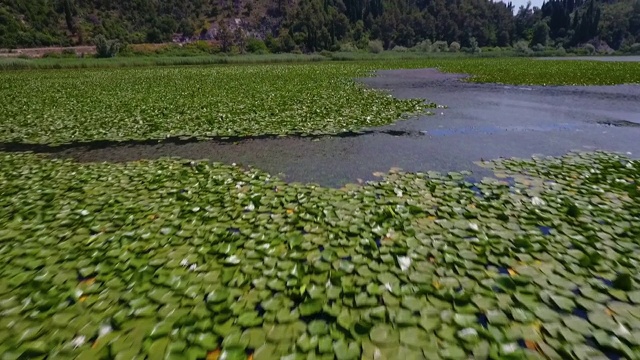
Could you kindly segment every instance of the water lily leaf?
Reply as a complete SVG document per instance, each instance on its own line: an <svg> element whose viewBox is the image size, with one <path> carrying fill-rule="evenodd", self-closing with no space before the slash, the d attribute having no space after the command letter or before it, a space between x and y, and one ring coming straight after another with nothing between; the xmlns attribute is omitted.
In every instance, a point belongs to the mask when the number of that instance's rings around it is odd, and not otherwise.
<svg viewBox="0 0 640 360"><path fill-rule="evenodd" d="M318 313L323 310L322 309L323 305L322 300L312 300L302 303L299 307L300 315L303 316L307 316L312 315Z"/></svg>
<svg viewBox="0 0 640 360"><path fill-rule="evenodd" d="M612 317L608 315L603 311L596 311L594 312L589 312L587 316L590 323L599 328L603 330L613 331L618 328L618 324L614 321Z"/></svg>
<svg viewBox="0 0 640 360"><path fill-rule="evenodd" d="M152 343L147 353L149 359L163 359L167 348L171 340L167 337L165 337L156 340Z"/></svg>
<svg viewBox="0 0 640 360"><path fill-rule="evenodd" d="M229 334L223 339L222 343L223 349L228 350L235 349L244 350L248 347L249 339L243 336L238 330Z"/></svg>
<svg viewBox="0 0 640 360"><path fill-rule="evenodd" d="M216 303L220 303L227 300L229 298L230 294L229 290L225 288L219 288L209 293L206 298L207 302Z"/></svg>
<svg viewBox="0 0 640 360"><path fill-rule="evenodd" d="M250 311L242 314L238 317L237 322L240 326L247 328L253 327L262 324L262 319L256 311Z"/></svg>
<svg viewBox="0 0 640 360"><path fill-rule="evenodd" d="M563 310L568 312L572 311L575 306L574 302L570 299L559 295L551 295L550 298L553 303L559 308Z"/></svg>
<svg viewBox="0 0 640 360"><path fill-rule="evenodd" d="M420 348L428 343L428 337L427 333L423 330L415 327L408 327L410 328L400 329L400 341L401 343L414 348Z"/></svg>
<svg viewBox="0 0 640 360"><path fill-rule="evenodd" d="M426 303L415 297L411 296L404 296L401 301L402 306L413 312L419 312L426 304Z"/></svg>
<svg viewBox="0 0 640 360"><path fill-rule="evenodd" d="M258 349L266 343L266 334L262 328L252 328L245 330L242 334L243 339L247 342L247 347L254 349Z"/></svg>
<svg viewBox="0 0 640 360"><path fill-rule="evenodd" d="M360 347L358 343L352 342L347 342L344 340L339 340L333 343L333 348L335 355L338 360L349 360L358 359L360 355Z"/></svg>
<svg viewBox="0 0 640 360"><path fill-rule="evenodd" d="M397 331L390 326L384 324L380 324L373 327L370 332L370 338L373 343L381 347L387 347L396 346L399 342L399 335Z"/></svg>
<svg viewBox="0 0 640 360"><path fill-rule="evenodd" d="M328 325L325 321L321 320L315 320L310 322L307 328L308 331L310 335L315 336L320 336L325 335L329 333L329 327Z"/></svg>
<svg viewBox="0 0 640 360"><path fill-rule="evenodd" d="M488 322L494 325L505 325L509 323L509 320L505 313L500 310L489 310L486 314Z"/></svg>
<svg viewBox="0 0 640 360"><path fill-rule="evenodd" d="M477 324L477 318L475 315L471 315L463 314L456 313L453 318L454 322L458 325L462 327L469 327L473 325Z"/></svg>
<svg viewBox="0 0 640 360"><path fill-rule="evenodd" d="M593 328L588 321L583 319L576 316L569 316L564 318L563 319L563 323L569 328L585 336L589 336L593 333Z"/></svg>

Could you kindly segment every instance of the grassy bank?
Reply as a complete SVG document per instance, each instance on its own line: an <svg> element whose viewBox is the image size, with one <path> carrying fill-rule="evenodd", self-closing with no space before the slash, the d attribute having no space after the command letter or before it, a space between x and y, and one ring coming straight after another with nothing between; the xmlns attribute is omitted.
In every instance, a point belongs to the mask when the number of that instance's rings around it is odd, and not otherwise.
<svg viewBox="0 0 640 360"><path fill-rule="evenodd" d="M180 56L119 57L106 59L88 58L42 58L34 59L12 58L0 58L0 70L76 69L93 68L111 68L134 67L167 66L198 65L230 64L286 63L323 61L328 59L320 55L274 54L267 55L248 55L228 56L220 55Z"/></svg>
<svg viewBox="0 0 640 360"><path fill-rule="evenodd" d="M0 70L53 69L102 68L157 66L203 65L220 64L245 64L332 61L380 61L430 59L462 59L523 57L527 56L511 50L499 50L497 51L489 51L477 54L442 52L390 51L375 54L367 52L326 52L308 55L300 54L271 54L259 55L255 54L235 55L212 55L193 53L182 54L178 53L121 56L109 59L83 58L71 57L23 58L0 58ZM563 54L554 51L538 52L529 57L558 56Z"/></svg>

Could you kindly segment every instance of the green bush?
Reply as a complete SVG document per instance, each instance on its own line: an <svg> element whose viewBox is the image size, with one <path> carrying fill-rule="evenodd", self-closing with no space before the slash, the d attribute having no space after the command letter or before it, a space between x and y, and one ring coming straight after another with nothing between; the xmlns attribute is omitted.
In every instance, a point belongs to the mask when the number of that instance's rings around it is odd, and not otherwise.
<svg viewBox="0 0 640 360"><path fill-rule="evenodd" d="M403 46L395 46L392 50L392 51L399 52L407 52L408 50L409 49Z"/></svg>
<svg viewBox="0 0 640 360"><path fill-rule="evenodd" d="M475 37L471 37L469 40L470 48L471 53L476 54L478 54L482 52L482 49L480 48L476 38Z"/></svg>
<svg viewBox="0 0 640 360"><path fill-rule="evenodd" d="M258 54L265 54L269 53L269 50L267 46L263 40L253 37L247 39L247 42L246 49L249 53Z"/></svg>
<svg viewBox="0 0 640 360"><path fill-rule="evenodd" d="M340 51L343 52L356 52L359 50L357 46L352 43L348 42L350 43L345 43L340 45Z"/></svg>
<svg viewBox="0 0 640 360"><path fill-rule="evenodd" d="M42 58L50 58L55 59L62 58L62 54L61 54L57 52L45 52L42 56Z"/></svg>
<svg viewBox="0 0 640 360"><path fill-rule="evenodd" d="M369 41L368 47L369 45L369 51L376 54L381 53L385 50L384 49L382 41L378 40L371 40L373 41Z"/></svg>
<svg viewBox="0 0 640 360"><path fill-rule="evenodd" d="M585 44L583 48L585 49L588 55L592 55L595 54L596 50L594 45L590 44Z"/></svg>
<svg viewBox="0 0 640 360"><path fill-rule="evenodd" d="M432 43L431 41L427 39L414 46L411 50L413 51L420 52L425 52L427 53L432 51Z"/></svg>
<svg viewBox="0 0 640 360"><path fill-rule="evenodd" d="M523 55L531 55L533 52L533 50L529 48L529 44L526 40L523 40L516 42L513 47L514 51L518 54Z"/></svg>
<svg viewBox="0 0 640 360"><path fill-rule="evenodd" d="M640 43L635 43L631 45L629 49L630 53L635 54L640 54Z"/></svg>
<svg viewBox="0 0 640 360"><path fill-rule="evenodd" d="M536 44L537 45L532 46L532 50L535 52L542 52L546 50L546 47L540 43Z"/></svg>
<svg viewBox="0 0 640 360"><path fill-rule="evenodd" d="M452 42L449 47L449 51L452 52L459 52L461 48L460 44L457 42Z"/></svg>
<svg viewBox="0 0 640 360"><path fill-rule="evenodd" d="M94 38L94 43L96 47L96 54L98 58L111 58L116 56L120 48L120 43L116 40L107 40L103 35L99 35Z"/></svg>
<svg viewBox="0 0 640 360"><path fill-rule="evenodd" d="M77 55L75 49L69 48L62 50L62 55L66 57L76 57Z"/></svg>
<svg viewBox="0 0 640 360"><path fill-rule="evenodd" d="M449 46L447 42L445 41L437 41L433 44L432 49L436 52L444 52L448 50Z"/></svg>

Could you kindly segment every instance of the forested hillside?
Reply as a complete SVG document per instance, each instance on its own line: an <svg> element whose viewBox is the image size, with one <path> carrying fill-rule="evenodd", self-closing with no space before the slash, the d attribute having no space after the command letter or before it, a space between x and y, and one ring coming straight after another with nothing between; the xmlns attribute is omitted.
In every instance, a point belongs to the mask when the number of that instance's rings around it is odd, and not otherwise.
<svg viewBox="0 0 640 360"><path fill-rule="evenodd" d="M98 34L129 43L154 43L200 39L226 41L255 38L279 42L278 51L290 51L296 49L303 51L334 50L345 44L363 48L371 40L381 40L386 48L397 46L411 47L425 40L455 42L468 47L475 40L479 46L509 46L520 40L542 45L571 47L598 39L616 49L640 41L640 0L550 0L540 8L523 7L515 10L512 5L488 0L0 0L0 48L88 44Z"/></svg>

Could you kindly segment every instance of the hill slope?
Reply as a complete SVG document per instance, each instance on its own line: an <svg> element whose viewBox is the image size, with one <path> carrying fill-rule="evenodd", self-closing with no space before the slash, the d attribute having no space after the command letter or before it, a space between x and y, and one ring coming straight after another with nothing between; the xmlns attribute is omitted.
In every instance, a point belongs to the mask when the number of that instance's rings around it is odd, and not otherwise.
<svg viewBox="0 0 640 360"><path fill-rule="evenodd" d="M85 44L98 34L132 43L154 43L171 41L177 33L184 38L218 39L234 32L263 39L269 36L280 37L283 52L297 47L306 51L337 48L339 44L349 42L363 47L371 39L383 40L385 47L397 45L409 47L426 40L458 41L464 46L470 46L474 37L480 46L506 46L522 39L536 43L544 40L569 46L600 36L616 48L625 44L640 41L640 0L601 1L593 0L550 0L540 9L521 8L514 16L512 5L488 0L134 0L0 0L0 47L20 47Z"/></svg>

